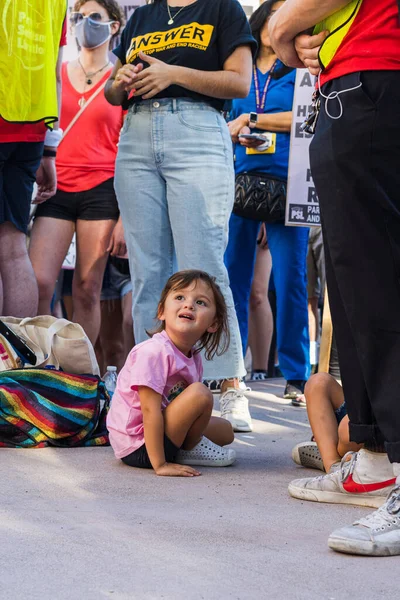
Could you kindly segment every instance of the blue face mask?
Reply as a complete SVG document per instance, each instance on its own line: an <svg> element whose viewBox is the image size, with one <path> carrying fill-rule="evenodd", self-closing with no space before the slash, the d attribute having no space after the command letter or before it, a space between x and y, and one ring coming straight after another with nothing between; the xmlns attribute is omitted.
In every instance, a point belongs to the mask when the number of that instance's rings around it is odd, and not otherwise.
<svg viewBox="0 0 400 600"><path fill-rule="evenodd" d="M105 22L94 21L88 17L78 22L75 27L75 35L78 42L79 46L91 49L97 48L109 40L112 36L111 29L111 22L103 23Z"/></svg>

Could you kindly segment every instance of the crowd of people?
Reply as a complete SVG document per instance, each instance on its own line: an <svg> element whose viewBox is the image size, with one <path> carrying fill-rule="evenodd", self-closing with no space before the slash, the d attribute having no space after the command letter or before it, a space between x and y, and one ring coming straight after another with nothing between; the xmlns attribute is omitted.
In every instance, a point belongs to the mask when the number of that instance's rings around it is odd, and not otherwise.
<svg viewBox="0 0 400 600"><path fill-rule="evenodd" d="M396 362L400 350L398 276L400 265L400 228L398 184L400 80L400 7L397 0L326 0L265 0L248 20L238 0L154 0L137 9L126 23L117 0L78 0L66 16L65 0L38 0L35 9L22 0L15 0L16 9L4 13L8 34L0 42L6 61L0 84L0 313L17 317L54 314L81 324L95 349L102 372L112 363L120 372L106 423L115 456L131 467L150 468L159 476L198 476L197 466L229 466L235 461L234 432L252 432L246 385L280 373L286 381L283 397L307 409L314 438L293 448L293 458L299 465L324 471L323 475L290 482L289 495L305 500L370 506L379 510L331 534L328 545L338 552L371 555L400 554L400 419ZM248 188L267 185L283 198L286 194L296 68L306 67L317 79L312 109L305 126L313 135L310 152L312 173L320 201L323 228L287 227L283 220L248 218L235 212L235 183L247 176ZM325 273L341 373L310 375L318 362L321 310L325 289ZM61 61L68 26L76 39L78 54L74 61ZM61 269L73 240L77 252L71 269ZM213 391L219 392L221 417L212 417ZM12 29L16 27L26 42L13 45ZM110 40L121 37L110 62ZM31 210L34 180L37 186Z"/></svg>

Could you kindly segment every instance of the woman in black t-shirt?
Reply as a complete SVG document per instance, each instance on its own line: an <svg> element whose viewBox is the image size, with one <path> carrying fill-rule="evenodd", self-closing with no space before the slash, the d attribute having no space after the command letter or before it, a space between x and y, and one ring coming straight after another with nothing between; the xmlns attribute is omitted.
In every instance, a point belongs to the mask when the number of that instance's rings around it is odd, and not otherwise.
<svg viewBox="0 0 400 600"><path fill-rule="evenodd" d="M118 59L106 88L106 97L111 104L128 106L129 110L121 136L116 167L115 186L123 222L133 281L133 314L136 342L146 339L146 331L153 328L158 298L167 279L176 269L200 268L215 276L224 293L230 313L231 344L228 352L205 365L205 379L222 379L221 411L237 431L251 431L251 421L247 401L238 379L245 375L238 324L223 258L228 236L228 223L234 199L234 180L232 146L228 130L221 112L227 99L247 96L251 82L252 54L256 45L241 5L235 0L157 0L136 10L127 24L119 47L114 51Z"/></svg>

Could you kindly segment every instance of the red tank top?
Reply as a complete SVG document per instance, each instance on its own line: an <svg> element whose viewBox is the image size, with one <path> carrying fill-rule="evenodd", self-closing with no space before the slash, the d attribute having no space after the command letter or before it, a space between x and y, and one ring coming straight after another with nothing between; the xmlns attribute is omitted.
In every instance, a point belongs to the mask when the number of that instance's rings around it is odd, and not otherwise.
<svg viewBox="0 0 400 600"><path fill-rule="evenodd" d="M58 183L58 188L67 192L77 192L90 189L114 176L117 147L124 113L121 107L110 105L104 97L104 93L100 92L83 113L62 141L58 149L56 162ZM107 71L97 85L84 94L79 93L72 85L68 76L67 63L63 63L62 72L62 96L61 127L64 131L80 109L79 101L83 96L87 102L90 97L109 77L111 70Z"/></svg>

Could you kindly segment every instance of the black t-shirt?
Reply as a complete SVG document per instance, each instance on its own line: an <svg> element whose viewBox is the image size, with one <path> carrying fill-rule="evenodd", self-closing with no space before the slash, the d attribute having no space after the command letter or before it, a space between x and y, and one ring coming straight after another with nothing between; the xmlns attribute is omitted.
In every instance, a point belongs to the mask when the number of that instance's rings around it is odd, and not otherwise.
<svg viewBox="0 0 400 600"><path fill-rule="evenodd" d="M121 38L121 44L113 51L123 64L142 62L138 58L139 50L167 63L205 71L221 71L225 62L237 47L243 45L250 45L254 53L257 45L253 37L245 14L238 0L198 0L180 11L180 7L169 7L174 23L168 24L170 19L166 0L159 0L154 3L138 8L129 19ZM224 101L194 92L173 84L154 98L168 98L187 97L200 101L206 101L219 110L223 109ZM141 102L141 97L135 97L130 102Z"/></svg>

